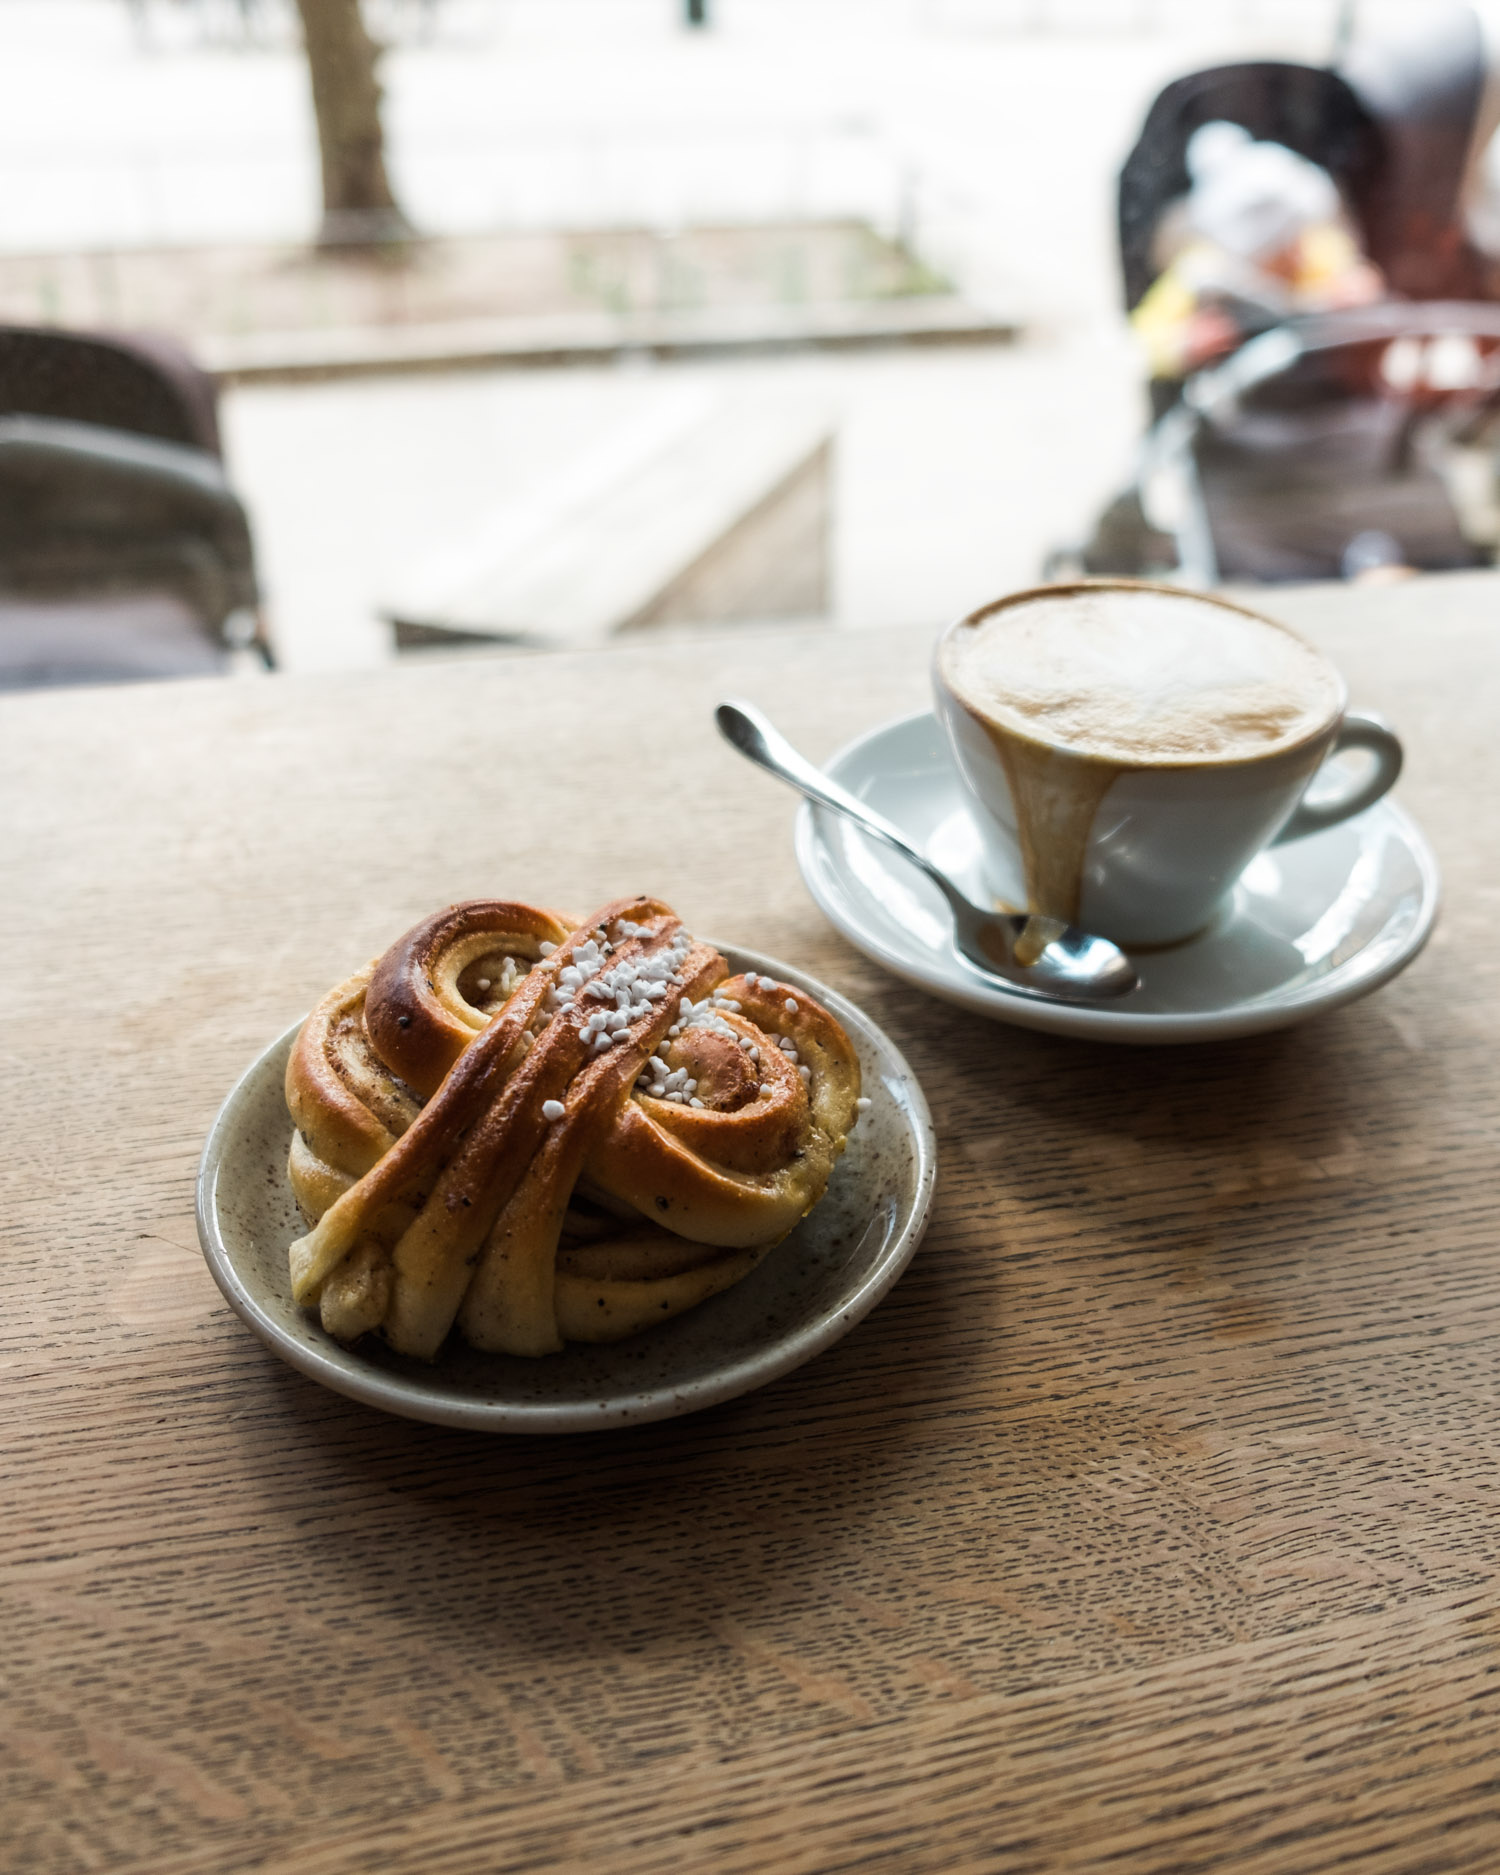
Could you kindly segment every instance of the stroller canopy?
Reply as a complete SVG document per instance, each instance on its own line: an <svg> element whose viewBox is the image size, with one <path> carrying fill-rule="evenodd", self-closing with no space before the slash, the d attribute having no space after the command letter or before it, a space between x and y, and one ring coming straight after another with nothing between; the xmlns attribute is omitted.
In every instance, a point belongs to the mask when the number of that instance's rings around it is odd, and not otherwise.
<svg viewBox="0 0 1500 1875"><path fill-rule="evenodd" d="M1281 144L1325 169L1340 188L1365 250L1395 294L1422 300L1485 298L1486 267L1465 232L1465 204L1485 145L1500 115L1500 86L1491 77L1487 38L1474 7L1451 0L1429 0L1419 8L1385 4L1361 7L1336 70L1266 60L1222 66L1179 78L1158 95L1120 175L1118 198L1119 239L1126 308L1133 311L1158 275L1154 244L1163 213L1190 188L1185 150L1195 131L1215 119L1238 123L1257 140Z"/></svg>
<svg viewBox="0 0 1500 1875"><path fill-rule="evenodd" d="M1371 189L1380 165L1381 143L1375 124L1346 82L1333 72L1280 62L1262 61L1214 68L1187 76L1168 85L1153 103L1139 138L1121 173L1118 197L1119 235L1127 311L1136 308L1158 274L1153 248L1164 210L1189 190L1186 148L1196 130L1213 121L1240 123L1256 140L1282 144L1328 171L1356 211Z"/></svg>

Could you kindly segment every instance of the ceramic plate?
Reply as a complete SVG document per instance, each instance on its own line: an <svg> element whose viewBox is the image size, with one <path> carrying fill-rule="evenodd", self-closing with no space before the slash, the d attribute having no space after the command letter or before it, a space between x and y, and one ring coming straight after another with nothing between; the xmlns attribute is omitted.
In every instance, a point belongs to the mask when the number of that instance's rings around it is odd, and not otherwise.
<svg viewBox="0 0 1500 1875"><path fill-rule="evenodd" d="M292 1129L282 1093L285 1066L298 1024L265 1051L230 1093L208 1137L200 1169L197 1200L200 1243L215 1279L233 1308L274 1351L307 1376L339 1392L400 1415L460 1427L498 1432L561 1433L670 1417L723 1401L773 1380L837 1341L885 1294L910 1260L926 1227L935 1173L934 1139L925 1100L901 1053L861 1011L824 985L772 958L720 945L732 972L755 970L789 982L816 997L842 1022L859 1054L868 1110L862 1115L821 1203L744 1281L655 1330L606 1347L574 1346L540 1361L477 1353L454 1340L432 1366L396 1355L375 1344L346 1349L291 1300L287 1248L305 1229L286 1179L286 1160Z"/></svg>
<svg viewBox="0 0 1500 1875"><path fill-rule="evenodd" d="M1068 1035L1132 1043L1190 1042L1225 1038L1284 1026L1369 993L1409 963L1430 935L1439 903L1437 862L1415 822L1388 798L1333 828L1263 852L1246 871L1222 914L1201 936L1168 949L1133 953L1141 983L1128 997L1094 1007L1053 1002L980 976L954 951L949 913L937 890L909 864L842 818L804 804L797 825L797 860L813 898L838 929L866 954L915 986L993 1019ZM845 748L826 772L897 825L980 904L1015 894L1014 882L1002 879L970 812L940 727L930 713L886 724Z"/></svg>

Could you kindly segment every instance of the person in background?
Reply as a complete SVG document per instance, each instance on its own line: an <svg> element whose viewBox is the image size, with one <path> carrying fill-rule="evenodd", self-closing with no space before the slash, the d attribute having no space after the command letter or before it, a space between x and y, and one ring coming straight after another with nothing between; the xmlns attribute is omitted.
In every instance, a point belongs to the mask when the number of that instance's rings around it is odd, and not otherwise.
<svg viewBox="0 0 1500 1875"><path fill-rule="evenodd" d="M1191 190L1164 224L1161 241L1176 250L1130 318L1146 352L1153 380L1174 381L1236 349L1245 339L1292 314L1345 308L1379 299L1385 288L1380 274L1363 255L1349 227L1337 189L1327 172L1279 143L1255 141L1243 127L1224 120L1202 125L1186 146Z"/></svg>

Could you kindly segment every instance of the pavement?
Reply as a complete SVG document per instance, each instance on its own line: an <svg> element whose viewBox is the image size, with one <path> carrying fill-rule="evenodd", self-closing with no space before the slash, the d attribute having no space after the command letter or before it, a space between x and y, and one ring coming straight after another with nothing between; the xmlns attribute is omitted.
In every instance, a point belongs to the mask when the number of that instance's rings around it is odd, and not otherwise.
<svg viewBox="0 0 1500 1875"><path fill-rule="evenodd" d="M1035 580L1046 547L1075 536L1127 468L1140 420L1133 354L1122 336L1106 329L1014 348L849 354L529 373L486 372L235 390L225 399L228 448L236 479L251 501L277 640L287 664L299 668L346 667L384 662L390 637L375 615L382 595L396 591L417 566L465 538L510 494L518 502L614 428L643 414L668 386L703 379L752 395L756 388L831 406L840 420L834 462L833 627L942 622L997 593Z"/></svg>
<svg viewBox="0 0 1500 1875"><path fill-rule="evenodd" d="M1336 0L716 0L711 32L686 32L675 0L444 0L435 10L388 0L370 11L393 45L384 62L391 172L407 212L429 234L638 227L666 234L705 224L859 218L906 244L977 306L1024 318L1028 337L1018 346L499 371L231 389L224 408L231 468L254 517L275 629L288 666L327 669L389 656L377 593L504 497L651 400L667 373L731 372L735 386L799 388L838 407L834 627L941 620L1035 574L1047 546L1079 534L1126 468L1142 421L1138 365L1121 329L1113 231L1113 178L1153 94L1173 75L1232 57L1322 57L1331 41ZM303 240L317 223L316 157L305 77L284 6L262 0L248 43L233 0L0 0L0 255Z"/></svg>

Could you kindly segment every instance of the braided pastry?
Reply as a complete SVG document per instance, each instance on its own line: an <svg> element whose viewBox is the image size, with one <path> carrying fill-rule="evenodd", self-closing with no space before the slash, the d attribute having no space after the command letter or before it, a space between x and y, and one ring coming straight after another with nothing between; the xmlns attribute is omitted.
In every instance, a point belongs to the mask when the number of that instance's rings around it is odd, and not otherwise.
<svg viewBox="0 0 1500 1875"><path fill-rule="evenodd" d="M673 1315L742 1279L820 1198L861 1103L858 1059L841 1025L806 993L758 974L732 976L719 952L692 939L668 906L645 897L612 902L582 925L535 907L490 899L452 906L419 923L380 958L328 993L304 1023L287 1065L286 1098L295 1126L288 1176L312 1228L289 1251L294 1295L340 1340L378 1331L397 1351L433 1359L453 1326L477 1348L539 1357L571 1341L613 1341Z"/></svg>

